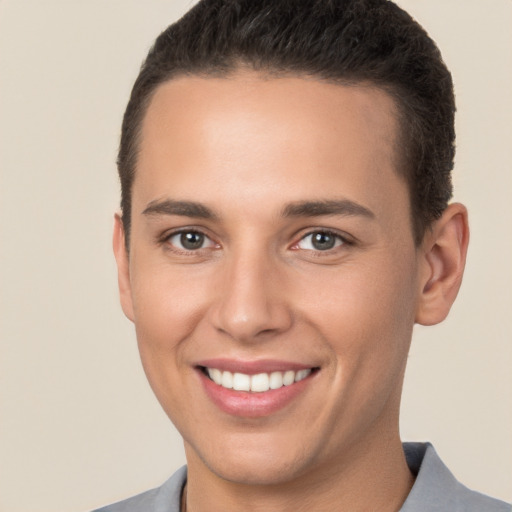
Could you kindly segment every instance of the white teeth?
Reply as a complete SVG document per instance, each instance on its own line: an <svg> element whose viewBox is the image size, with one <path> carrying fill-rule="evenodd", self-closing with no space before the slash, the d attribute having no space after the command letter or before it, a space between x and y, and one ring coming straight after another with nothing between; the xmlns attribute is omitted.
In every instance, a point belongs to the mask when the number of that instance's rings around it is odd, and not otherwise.
<svg viewBox="0 0 512 512"><path fill-rule="evenodd" d="M291 371L286 371L283 376L283 385L287 386L292 384L295 380L295 372L290 370Z"/></svg>
<svg viewBox="0 0 512 512"><path fill-rule="evenodd" d="M216 368L207 368L207 373L211 380L222 387L239 391L264 392L293 384L294 382L298 382L310 375L312 369L303 369L296 372L292 370L284 372L260 373L253 376L241 373L232 373L228 371L222 371Z"/></svg>
<svg viewBox="0 0 512 512"><path fill-rule="evenodd" d="M210 377L216 384L221 385L222 381L222 373L219 369L215 368L208 368L208 373Z"/></svg>
<svg viewBox="0 0 512 512"><path fill-rule="evenodd" d="M311 372L311 369L304 369L297 372L296 373L295 378L295 382L298 382L302 380L308 376Z"/></svg>
<svg viewBox="0 0 512 512"><path fill-rule="evenodd" d="M270 390L269 381L269 375L265 373L254 375L251 378L251 392L262 392Z"/></svg>
<svg viewBox="0 0 512 512"><path fill-rule="evenodd" d="M233 389L237 390L238 391L250 391L251 387L251 379L249 375L239 373L235 373L233 376Z"/></svg>
<svg viewBox="0 0 512 512"><path fill-rule="evenodd" d="M283 376L281 372L272 372L270 375L270 381L269 385L270 389L277 389L283 386Z"/></svg>
<svg viewBox="0 0 512 512"><path fill-rule="evenodd" d="M222 375L221 386L226 388L228 389L232 389L233 387L233 374L230 372L224 371L226 372L222 372Z"/></svg>

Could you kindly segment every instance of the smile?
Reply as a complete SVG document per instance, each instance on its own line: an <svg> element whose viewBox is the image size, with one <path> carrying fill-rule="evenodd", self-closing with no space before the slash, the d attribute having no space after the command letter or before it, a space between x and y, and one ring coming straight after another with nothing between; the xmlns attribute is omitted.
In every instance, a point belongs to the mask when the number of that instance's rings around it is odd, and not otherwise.
<svg viewBox="0 0 512 512"><path fill-rule="evenodd" d="M263 418L277 413L308 394L308 389L315 389L313 382L317 381L318 375L321 371L320 366L311 366L296 362L269 359L248 361L233 359L216 358L197 362L195 366L196 371L206 395L215 406L232 417L249 418Z"/></svg>
<svg viewBox="0 0 512 512"><path fill-rule="evenodd" d="M295 383L303 380L311 374L313 368L297 370L277 371L269 373L260 373L252 375L236 372L234 373L216 368L204 367L203 372L216 384L226 389L256 393L261 393L282 388L284 386L289 386Z"/></svg>

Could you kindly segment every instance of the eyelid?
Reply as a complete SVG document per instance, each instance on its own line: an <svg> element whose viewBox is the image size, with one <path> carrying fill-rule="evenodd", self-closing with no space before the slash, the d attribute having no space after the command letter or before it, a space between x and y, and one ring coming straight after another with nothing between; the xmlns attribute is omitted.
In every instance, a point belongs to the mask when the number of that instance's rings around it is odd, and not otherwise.
<svg viewBox="0 0 512 512"><path fill-rule="evenodd" d="M312 252L328 254L338 249L343 246L349 246L354 245L355 241L352 237L345 233L331 228L319 227L310 228L299 237L297 237L291 248L293 250L303 250ZM342 242L338 244L333 247L334 248L324 250L316 249L301 249L298 245L299 243L308 237L318 233L327 234L333 236Z"/></svg>
<svg viewBox="0 0 512 512"><path fill-rule="evenodd" d="M313 227L302 230L302 234L295 237L295 241L290 248L292 250L303 250L315 253L323 253L327 255L343 246L351 246L355 244L356 240L345 232L341 232L333 228L319 227ZM157 238L157 243L171 246L172 250L186 254L198 253L204 249L221 248L221 244L216 241L207 231L201 227L191 226L184 226L166 231ZM314 249L302 249L297 245L306 238L318 233L324 233L335 237L342 242L329 249L324 250ZM208 246L193 250L181 248L175 245L170 243L170 239L175 236L183 234L184 233L197 233L205 237L209 242Z"/></svg>
<svg viewBox="0 0 512 512"><path fill-rule="evenodd" d="M158 243L163 245L167 244L176 252L184 254L196 254L205 249L220 248L220 244L213 239L213 237L206 233L204 229L192 226L186 226L177 228L167 231L157 238ZM174 237L185 233L194 233L202 235L207 240L210 242L208 246L192 250L178 247L169 241Z"/></svg>

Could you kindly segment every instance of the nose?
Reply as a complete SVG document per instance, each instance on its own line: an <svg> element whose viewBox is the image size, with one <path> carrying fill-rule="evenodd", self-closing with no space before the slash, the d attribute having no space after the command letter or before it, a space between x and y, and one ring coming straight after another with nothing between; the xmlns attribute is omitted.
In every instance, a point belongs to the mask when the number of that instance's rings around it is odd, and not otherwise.
<svg viewBox="0 0 512 512"><path fill-rule="evenodd" d="M283 274L263 256L241 254L226 262L216 302L212 307L212 318L214 326L217 330L226 334L239 342L248 343L265 339L284 332L292 325L292 314L286 296Z"/></svg>

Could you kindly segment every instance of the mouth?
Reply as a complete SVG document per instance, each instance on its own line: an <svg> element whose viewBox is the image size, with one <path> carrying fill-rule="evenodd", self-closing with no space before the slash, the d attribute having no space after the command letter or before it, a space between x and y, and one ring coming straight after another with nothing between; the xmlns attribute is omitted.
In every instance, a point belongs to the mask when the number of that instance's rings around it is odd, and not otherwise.
<svg viewBox="0 0 512 512"><path fill-rule="evenodd" d="M311 387L316 375L321 371L319 367L310 367L300 364L272 361L263 361L243 362L228 360L217 359L203 362L196 366L196 370L202 382L203 388L207 396L219 409L233 417L250 418L260 418L272 415L304 396L307 389Z"/></svg>
<svg viewBox="0 0 512 512"><path fill-rule="evenodd" d="M254 393L262 393L288 386L305 379L314 372L318 368L310 368L297 370L275 371L268 373L264 372L250 375L245 373L233 372L213 367L208 367L200 366L199 368L203 373L207 377L216 384L226 389L231 389L237 391L242 391Z"/></svg>

